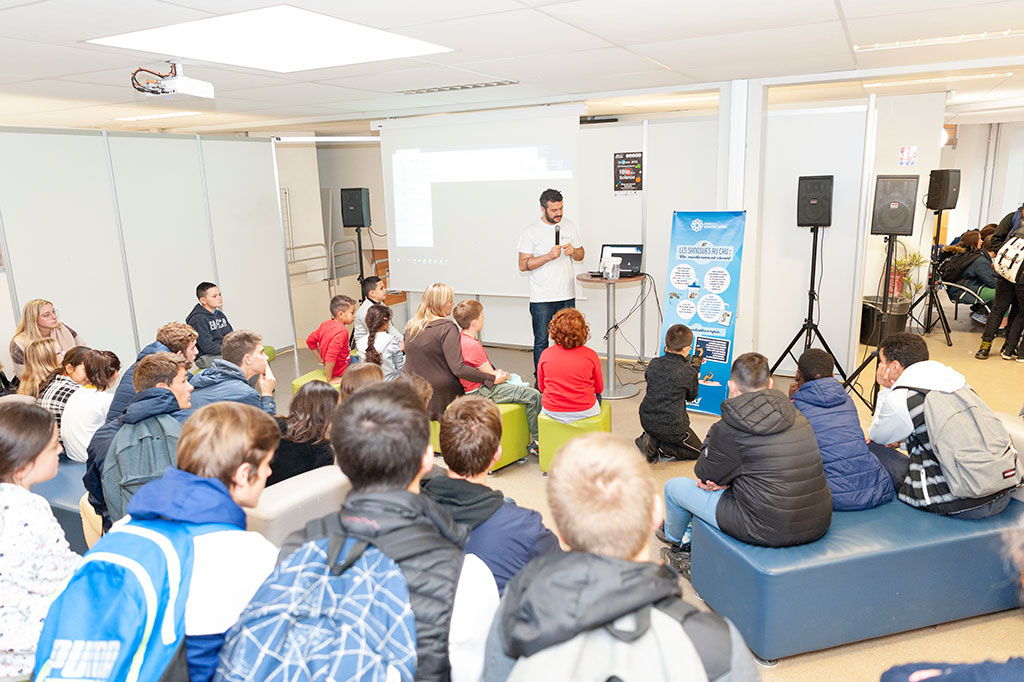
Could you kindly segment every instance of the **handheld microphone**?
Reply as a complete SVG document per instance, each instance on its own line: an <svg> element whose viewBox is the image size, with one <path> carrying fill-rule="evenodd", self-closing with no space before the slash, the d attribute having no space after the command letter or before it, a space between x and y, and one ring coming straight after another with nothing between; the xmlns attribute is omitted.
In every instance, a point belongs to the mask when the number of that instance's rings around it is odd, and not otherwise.
<svg viewBox="0 0 1024 682"><path fill-rule="evenodd" d="M555 234L554 244L556 245L560 245L560 229L558 225L556 225Z"/></svg>

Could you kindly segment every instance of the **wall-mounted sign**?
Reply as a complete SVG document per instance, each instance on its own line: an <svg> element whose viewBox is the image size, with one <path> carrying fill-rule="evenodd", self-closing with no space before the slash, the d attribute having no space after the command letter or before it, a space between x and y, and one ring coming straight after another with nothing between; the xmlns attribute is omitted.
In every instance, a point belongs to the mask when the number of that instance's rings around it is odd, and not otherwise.
<svg viewBox="0 0 1024 682"><path fill-rule="evenodd" d="M901 146L899 149L899 166L916 166L917 146Z"/></svg>
<svg viewBox="0 0 1024 682"><path fill-rule="evenodd" d="M642 191L643 171L643 152L616 152L614 156L614 192L637 192Z"/></svg>

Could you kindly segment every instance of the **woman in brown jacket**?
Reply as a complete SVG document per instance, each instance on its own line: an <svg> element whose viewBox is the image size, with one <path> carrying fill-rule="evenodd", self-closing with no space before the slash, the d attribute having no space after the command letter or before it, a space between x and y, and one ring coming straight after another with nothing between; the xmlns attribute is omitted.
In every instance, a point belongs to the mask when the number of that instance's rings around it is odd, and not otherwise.
<svg viewBox="0 0 1024 682"><path fill-rule="evenodd" d="M503 383L507 376L502 372L497 376L486 373L465 364L462 357L459 327L448 318L453 307L454 295L452 288L445 284L436 283L429 286L422 296L416 313L405 327L405 345L406 363L403 369L403 374L416 374L425 378L434 389L428 408L430 420L438 420L450 402L464 393L459 378L474 382L480 382L489 387L497 383Z"/></svg>

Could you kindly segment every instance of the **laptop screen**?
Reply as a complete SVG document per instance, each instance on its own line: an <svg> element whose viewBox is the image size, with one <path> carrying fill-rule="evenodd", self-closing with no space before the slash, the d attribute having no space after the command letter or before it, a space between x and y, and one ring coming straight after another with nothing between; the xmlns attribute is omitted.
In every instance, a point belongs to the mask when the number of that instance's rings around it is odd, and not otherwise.
<svg viewBox="0 0 1024 682"><path fill-rule="evenodd" d="M617 245L603 244L601 254L601 260L610 257L617 256L622 257L628 255L642 255L643 245L638 244L626 245Z"/></svg>

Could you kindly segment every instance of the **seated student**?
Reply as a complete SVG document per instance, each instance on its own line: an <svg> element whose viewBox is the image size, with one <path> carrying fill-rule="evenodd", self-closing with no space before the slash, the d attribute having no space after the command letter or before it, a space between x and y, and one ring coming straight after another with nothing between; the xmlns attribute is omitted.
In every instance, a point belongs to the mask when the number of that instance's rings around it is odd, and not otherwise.
<svg viewBox="0 0 1024 682"><path fill-rule="evenodd" d="M292 399L288 418L276 418L282 437L272 462L273 471L266 485L271 485L302 473L334 463L334 452L328 438L330 419L339 402L339 391L323 381L310 381L302 386Z"/></svg>
<svg viewBox="0 0 1024 682"><path fill-rule="evenodd" d="M51 373L61 367L63 352L54 338L41 338L28 343L23 356L24 363L17 394L37 398Z"/></svg>
<svg viewBox="0 0 1024 682"><path fill-rule="evenodd" d="M220 309L223 305L223 298L219 286L210 282L201 282L196 289L196 296L199 301L186 318L186 323L198 333L197 346L199 354L195 361L196 365L201 368L207 368L222 355L222 341L233 329L226 316Z"/></svg>
<svg viewBox="0 0 1024 682"><path fill-rule="evenodd" d="M548 327L550 336L556 345L549 347L542 352L537 367L537 388L542 392L543 414L564 423L568 423L601 414L599 396L604 388L601 364L596 352L584 345L589 336L589 328L581 312L573 307L556 312Z"/></svg>
<svg viewBox="0 0 1024 682"><path fill-rule="evenodd" d="M343 401L356 391L366 386L380 382L384 380L383 372L380 366L370 363L358 363L342 377L339 389L340 399Z"/></svg>
<svg viewBox="0 0 1024 682"><path fill-rule="evenodd" d="M391 381L397 379L405 363L405 357L401 337L393 335L388 330L391 325L392 313L388 306L374 304L365 314L365 323L370 332L356 341L356 347L360 361L366 361L378 365L382 368L385 381Z"/></svg>
<svg viewBox="0 0 1024 682"><path fill-rule="evenodd" d="M635 444L650 462L656 462L662 456L677 460L696 459L700 452L701 441L690 426L686 403L695 399L699 390L698 370L691 365L690 357L693 334L687 325L675 324L668 329L665 338L665 355L651 359L645 372L647 389L639 408L639 416L644 433L635 440Z"/></svg>
<svg viewBox="0 0 1024 682"><path fill-rule="evenodd" d="M963 498L952 495L936 456L933 454L928 425L924 419L924 394L910 388L950 393L968 386L963 375L946 365L929 359L928 348L923 337L908 333L898 333L886 337L880 345L876 380L882 388L878 394L875 413L868 432L872 451L886 469L901 501L924 511L966 519L976 519L998 514L1008 506L1012 489L1007 489L982 498ZM909 456L885 445L894 445L906 440Z"/></svg>
<svg viewBox="0 0 1024 682"><path fill-rule="evenodd" d="M349 335L346 325L352 324L355 314L355 301L350 296L338 295L331 298L330 309L331 318L325 321L307 337L306 342L309 349L315 352L319 361L325 365L325 372L329 380L335 376L340 376L349 362ZM338 344L332 345L338 336ZM330 357L328 360L328 352L330 348ZM327 366L328 361L332 364Z"/></svg>
<svg viewBox="0 0 1024 682"><path fill-rule="evenodd" d="M84 346L76 346L65 353L61 361L61 366L53 370L47 378L41 383L43 387L37 401L38 405L49 411L54 417L59 431L64 409L68 399L74 392L87 382L84 364L85 358L91 349Z"/></svg>
<svg viewBox="0 0 1024 682"><path fill-rule="evenodd" d="M826 478L831 491L834 511L853 511L871 508L891 501L895 493L888 475L868 449L853 400L833 375L834 362L831 356L823 350L813 348L804 352L799 358L795 381L789 390L794 404L811 425L821 452Z"/></svg>
<svg viewBox="0 0 1024 682"><path fill-rule="evenodd" d="M2 600L0 611L0 677L28 676L32 673L37 641L50 603L81 561L81 557L70 549L63 530L55 518L48 501L30 490L33 485L52 479L58 471L58 456L61 451L53 416L40 407L18 403L0 404L0 593Z"/></svg>
<svg viewBox="0 0 1024 682"><path fill-rule="evenodd" d="M222 348L222 357L214 360L211 366L192 378L192 384L195 389L192 399L193 410L215 402L228 401L239 402L257 407L271 415L276 414L276 404L273 397L276 381L265 353L261 335L248 330L237 330L224 337ZM255 389L248 382L254 377L258 377Z"/></svg>
<svg viewBox="0 0 1024 682"><path fill-rule="evenodd" d="M197 342L198 334L191 326L178 322L170 322L157 329L156 340L142 349L133 365L126 370L123 374L106 417L107 421L113 420L122 414L135 395L133 377L134 369L143 358L157 352L169 352L178 356L185 361L186 370L191 368L198 354Z"/></svg>
<svg viewBox="0 0 1024 682"><path fill-rule="evenodd" d="M689 526L693 515L742 542L771 547L781 547L807 543L822 537L831 525L832 499L813 429L785 395L773 389L767 358L758 353L746 353L735 359L728 384L729 398L721 403L722 419L711 426L694 469L696 479L684 477L670 479L664 487L666 514L663 536L671 546L662 550L662 557L672 566L689 577Z"/></svg>
<svg viewBox="0 0 1024 682"><path fill-rule="evenodd" d="M359 341L370 333L366 323L366 314L373 305L384 305L387 293L383 280L376 276L365 277L362 283L362 293L363 301L356 312L353 331L354 342L358 347ZM400 331L393 326L389 317L387 333L401 340L402 336Z"/></svg>
<svg viewBox="0 0 1024 682"><path fill-rule="evenodd" d="M186 361L175 354L161 351L146 356L136 364L133 380L133 399L119 417L101 426L94 435L88 445L86 471L83 480L92 507L103 519L104 528L108 530L112 522L107 511L102 483L104 465L112 444L123 426L130 424L145 424L161 415L170 415L182 423L187 415L184 411L191 407L190 395L193 389L189 381Z"/></svg>
<svg viewBox="0 0 1024 682"><path fill-rule="evenodd" d="M189 417L178 440L177 467L168 468L162 478L147 483L130 499L127 517L99 540L87 556L102 564L113 551L130 561L140 546L147 554L138 557L139 570L151 559L154 543L135 544L124 540L135 533L152 538L160 536L163 524L188 524L191 536L192 560L184 612L184 646L189 678L193 682L210 681L216 668L225 634L274 567L278 549L259 533L246 531L245 508L256 508L270 472L270 463L280 435L275 420L254 407L230 402L206 406ZM76 622L87 616L70 608L65 611L63 599L69 597L68 604L78 603L91 588L93 580L78 581L76 576L48 614L37 658L37 673L45 666L60 667L67 656L60 646L43 648L62 632L82 627ZM123 609L127 617L133 617L138 591L124 589L123 604L107 602L95 617ZM146 644L154 649L168 645L158 624ZM175 555L171 540L166 536L156 546ZM76 644L95 651L97 642L86 640ZM159 674L140 679L161 679Z"/></svg>
<svg viewBox="0 0 1024 682"><path fill-rule="evenodd" d="M448 468L446 476L438 476L421 482L422 493L445 507L456 522L469 526L472 531L465 551L480 557L492 572L500 594L504 591L507 582L533 558L549 552L560 551L558 538L544 526L539 512L520 507L497 490L493 490L486 484L488 473L501 456L501 414L493 402L480 396L467 395L452 402L441 418L439 444Z"/></svg>
<svg viewBox="0 0 1024 682"><path fill-rule="evenodd" d="M499 599L494 579L486 565L476 555L463 553L470 529L455 523L443 508L419 493L421 477L432 468L434 456L429 443L429 421L419 398L405 382L381 382L358 391L344 401L332 419L331 440L339 466L353 486L341 509L289 537L282 547L282 558L306 542L338 532L369 541L398 563L407 583L415 619L417 639L416 681L478 681L482 673L484 640Z"/></svg>
<svg viewBox="0 0 1024 682"><path fill-rule="evenodd" d="M429 405L432 399L433 389L430 383L423 377L417 374L410 374L406 373L398 380L408 383L417 396L421 399L425 409L429 409ZM1022 414L1024 414L1024 407L1022 407Z"/></svg>
<svg viewBox="0 0 1024 682"><path fill-rule="evenodd" d="M57 342L58 350L65 352L76 346L84 346L85 342L73 329L58 320L57 312L51 302L41 299L32 299L24 305L21 318L9 349L14 368L15 376L21 377L24 366L24 352L31 341L43 338L52 338Z"/></svg>
<svg viewBox="0 0 1024 682"><path fill-rule="evenodd" d="M548 478L547 495L558 533L573 551L547 554L531 561L508 585L487 637L484 682L501 682L509 678L547 680L585 679L750 681L760 677L741 635L730 622L712 613L700 613L683 601L676 573L649 561L649 533L661 522L662 510L652 470L630 443L609 433L592 433L575 438L560 450Z"/></svg>
<svg viewBox="0 0 1024 682"><path fill-rule="evenodd" d="M525 406L528 425L531 434L530 453L536 455L539 450L538 442L539 434L537 422L542 406L541 392L525 384L497 383L490 387L467 379L459 379L466 393L475 394L489 399L498 404L521 404ZM452 313L453 318L462 331L460 337L461 349L464 362L470 366L497 377L499 371L494 368L482 344L477 338L484 325L483 305L475 300L465 300L456 305Z"/></svg>
<svg viewBox="0 0 1024 682"><path fill-rule="evenodd" d="M61 438L65 448L65 454L74 461L85 462L88 456L88 446L97 430L107 422L105 418L114 395L107 391L116 384L120 367L120 362L117 356L111 351L92 350L86 355L84 363L87 383L69 397L62 417Z"/></svg>

